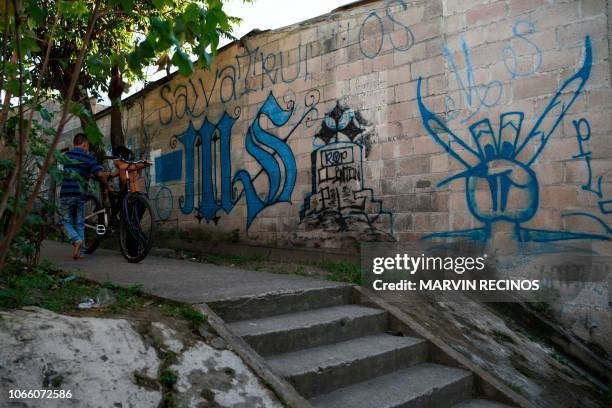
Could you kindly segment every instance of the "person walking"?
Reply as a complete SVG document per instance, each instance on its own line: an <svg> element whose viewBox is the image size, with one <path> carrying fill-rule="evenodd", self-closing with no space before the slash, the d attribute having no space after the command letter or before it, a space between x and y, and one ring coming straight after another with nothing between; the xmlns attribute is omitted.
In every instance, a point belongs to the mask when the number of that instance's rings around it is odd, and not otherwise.
<svg viewBox="0 0 612 408"><path fill-rule="evenodd" d="M62 217L62 224L68 238L73 246L72 258L76 260L85 253L84 240L85 221L84 217L85 197L88 192L88 185L90 177L95 176L105 189L110 189L107 182L108 174L103 171L102 167L91 153L89 153L90 146L85 134L79 133L73 137L73 147L64 154L68 160L63 166L64 170L63 179L60 191L60 198Z"/></svg>

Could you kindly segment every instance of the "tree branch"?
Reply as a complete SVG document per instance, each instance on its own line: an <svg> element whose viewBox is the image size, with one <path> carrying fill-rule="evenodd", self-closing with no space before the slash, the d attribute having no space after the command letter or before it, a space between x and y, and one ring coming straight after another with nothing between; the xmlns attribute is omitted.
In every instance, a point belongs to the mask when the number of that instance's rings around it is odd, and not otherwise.
<svg viewBox="0 0 612 408"><path fill-rule="evenodd" d="M7 235L4 241L0 243L0 270L3 269L5 261L11 242L23 225L34 204L49 168L54 158L54 153L64 128L69 111L70 103L78 81L80 71L82 67L86 51L89 45L95 25L100 13L96 3L89 22L86 34L75 65L72 74L71 79L63 107L61 118L52 143L50 147L35 185L21 214L15 223L11 226Z"/></svg>

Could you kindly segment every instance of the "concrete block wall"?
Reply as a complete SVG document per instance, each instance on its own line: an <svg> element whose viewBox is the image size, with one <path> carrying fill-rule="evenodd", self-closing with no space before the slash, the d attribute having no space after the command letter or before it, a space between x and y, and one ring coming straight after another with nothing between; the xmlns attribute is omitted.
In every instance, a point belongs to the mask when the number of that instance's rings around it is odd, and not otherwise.
<svg viewBox="0 0 612 408"><path fill-rule="evenodd" d="M238 230L244 240L266 245L326 247L347 247L364 240L477 239L500 248L518 250L518 242L572 240L602 250L612 235L612 170L609 9L607 1L444 0L422 1L363 1L320 17L281 29L254 34L222 49L210 71L197 71L190 79L175 75L127 101L124 125L130 143L156 161L150 175L149 193L162 224L168 228L198 228L225 231ZM108 133L110 116L103 113L98 118L103 129Z"/></svg>
<svg viewBox="0 0 612 408"><path fill-rule="evenodd" d="M222 49L210 71L197 71L192 77L170 76L125 101L124 126L129 146L156 162L148 175L148 192L163 228L238 232L244 241L264 245L331 248L352 247L363 241L476 240L487 244L489 253L510 255L510 267L549 267L550 253L576 251L609 256L612 233L612 92L610 86L610 2L599 0L422 0L360 1L321 17L273 31L255 33ZM595 304L585 285L567 289L579 302L554 304L550 310L580 337L610 352L609 298ZM107 111L97 115L103 131L108 134L111 122Z"/></svg>

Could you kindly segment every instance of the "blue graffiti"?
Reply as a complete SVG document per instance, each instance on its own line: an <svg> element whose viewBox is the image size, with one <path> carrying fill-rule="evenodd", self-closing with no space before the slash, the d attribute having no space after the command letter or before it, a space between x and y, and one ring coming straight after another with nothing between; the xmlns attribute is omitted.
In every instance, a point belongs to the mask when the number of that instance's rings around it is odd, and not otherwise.
<svg viewBox="0 0 612 408"><path fill-rule="evenodd" d="M601 215L609 215L612 211L612 200L604 199L602 184L603 182L603 176L599 175L596 180L596 187L593 186L593 173L591 163L591 157L592 153L585 145L591 140L591 126L586 118L572 121L575 128L579 151L577 155L571 157L575 159L583 159L587 170L587 181L580 187L585 191L594 194L599 199L598 204L598 208ZM612 229L607 222L603 220L597 215L584 212L571 212L561 215L564 217L585 217L593 220L602 227L607 234L612 234Z"/></svg>
<svg viewBox="0 0 612 408"><path fill-rule="evenodd" d="M154 199L157 218L157 220L161 221L165 221L169 219L172 213L173 209L173 196L171 191L167 186L162 186L158 191Z"/></svg>
<svg viewBox="0 0 612 408"><path fill-rule="evenodd" d="M174 151L169 153L161 155L155 158L154 162L155 170L155 182L159 183L175 181L182 179L182 153L179 151Z"/></svg>
<svg viewBox="0 0 612 408"><path fill-rule="evenodd" d="M287 123L294 112L293 106L288 110L283 110L278 103L270 93L264 104L259 109L252 124L249 128L245 140L246 149L261 166L264 173L268 179L268 192L264 199L260 199L253 183L253 177L245 170L239 170L234 177L232 183L241 182L247 203L247 228L251 225L258 213L268 206L281 202L291 202L291 196L295 183L297 172L295 159L291 150L284 140L262 129L260 123L260 117L267 116L275 127L280 127ZM276 156L280 157L280 163L276 160ZM284 167L284 182L282 179L283 171Z"/></svg>
<svg viewBox="0 0 612 408"><path fill-rule="evenodd" d="M608 240L608 236L579 232L557 231L527 228L520 226L534 217L539 207L539 189L536 173L530 168L584 87L590 75L592 62L592 51L590 37L585 38L585 53L583 67L562 85L526 136L522 139L521 134L524 117L523 112L510 112L500 115L499 132L495 133L488 118L473 124L469 127L476 149L470 146L424 105L421 92L421 77L417 85L417 100L424 127L437 143L443 147L449 154L467 169L442 181L437 186L442 186L458 179L464 179L466 184L466 199L470 213L478 220L483 223L484 227L465 230L433 233L423 238L460 237L483 241L490 239L493 224L502 221L514 224L515 238L520 242L543 242L576 239L593 239ZM454 143L461 148L453 148ZM490 194L479 194L486 191Z"/></svg>
<svg viewBox="0 0 612 408"><path fill-rule="evenodd" d="M586 151L585 144L587 142L591 139L591 130L589 122L584 118L581 119L572 121L576 131L576 136L579 148L579 154L572 156L575 159L583 159L588 172L587 176L587 180L581 188L585 191L593 193L600 199L603 197L602 186L603 177L600 175L597 179L597 186L594 190L593 183L593 178L591 162L592 151Z"/></svg>
<svg viewBox="0 0 612 408"><path fill-rule="evenodd" d="M472 111L468 117L460 121L461 124L466 123L476 115L483 106L487 108L495 106L501 98L503 93L503 84L497 80L493 80L482 86L475 85L474 72L468 45L463 36L461 39L461 45L466 66L466 71L467 75L466 82L461 78L460 72L449 48L445 44L443 47L443 52L447 59L451 69L455 76L459 89L465 97L467 103L467 107ZM445 100L446 110L448 112L447 121L451 121L457 117L459 111L454 109L456 105L454 100L451 96L447 96Z"/></svg>
<svg viewBox="0 0 612 408"><path fill-rule="evenodd" d="M527 76L537 72L542 63L542 53L539 47L526 36L535 33L535 27L532 21L524 20L518 20L513 26L512 31L514 37L527 44L534 50L536 61L534 67L530 70L521 72L518 68L518 58L515 49L510 45L504 48L502 52L504 56L504 63L507 70L512 74L512 78L514 79L518 77Z"/></svg>
<svg viewBox="0 0 612 408"><path fill-rule="evenodd" d="M289 101L286 108L282 108L271 92L257 112L253 121L247 131L244 141L246 152L260 165L260 170L254 175L243 169L232 170L232 128L240 113L238 109L232 117L225 111L217 123L212 123L206 118L198 129L190 122L185 132L175 139L182 145L181 159L185 160L185 178L184 195L179 198L179 206L182 214L190 214L194 212L199 220L218 222L220 211L229 214L243 196L247 203L247 230L262 210L275 204L285 202L290 203L297 176L297 169L293 152L287 143L288 139L314 109L318 99L318 91L311 91L306 95L312 99L284 138L274 134L262 126L262 120L267 119L276 129L286 125L296 112L295 101ZM255 184L255 180L262 175L267 178L267 191L259 191Z"/></svg>
<svg viewBox="0 0 612 408"><path fill-rule="evenodd" d="M612 227L611 227L604 221L600 218L592 214L591 214L584 212L572 212L568 213L562 214L562 217L572 217L574 216L585 217L589 218L593 220L601 226L607 234L611 234L612 236Z"/></svg>
<svg viewBox="0 0 612 408"><path fill-rule="evenodd" d="M371 11L365 18L361 24L358 33L359 45L361 53L366 57L370 59L376 58L382 50L386 35L384 21L377 11ZM385 13L391 24L398 24L404 31L406 39L404 44L396 44L390 32L389 35L389 40L393 49L402 52L411 49L415 41L414 35L408 25L402 22L396 17L396 13L392 9L394 3L398 3L403 11L407 10L408 6L404 0L389 0L386 2ZM370 20L374 22L376 30L371 37L375 39L379 38L373 50L364 49L364 41L369 40L364 34L364 29Z"/></svg>
<svg viewBox="0 0 612 408"><path fill-rule="evenodd" d="M240 97L264 88L281 82L289 84L300 78L307 79L309 75L308 68L308 60L313 54L313 42L305 45L300 43L294 48L284 51L262 52L259 47L252 49L243 44L244 52L235 56L235 63L219 67L211 73L207 81L202 78L189 78L186 83L181 83L173 87L168 84L162 85L159 91L162 107L157 111L159 123L165 126L177 119L189 118L193 120L204 116L210 104L217 100L224 104L237 101ZM259 70L262 75L256 75Z"/></svg>

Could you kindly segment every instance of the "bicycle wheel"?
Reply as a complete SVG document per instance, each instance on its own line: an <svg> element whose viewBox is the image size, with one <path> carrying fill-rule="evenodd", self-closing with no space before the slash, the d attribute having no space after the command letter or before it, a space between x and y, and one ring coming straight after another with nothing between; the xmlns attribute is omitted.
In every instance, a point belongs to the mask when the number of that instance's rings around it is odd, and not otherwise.
<svg viewBox="0 0 612 408"><path fill-rule="evenodd" d="M153 238L155 226L155 220L153 210L149 202L145 196L140 194L128 194L123 201L123 206L121 214L120 233L120 245L121 251L124 257L128 262L137 263L143 260L148 254L153 244Z"/></svg>
<svg viewBox="0 0 612 408"><path fill-rule="evenodd" d="M84 236L85 254L91 254L96 250L100 243L105 231L105 218L104 216L105 212L98 199L92 195L88 195L84 197L85 202L84 213L85 225Z"/></svg>

